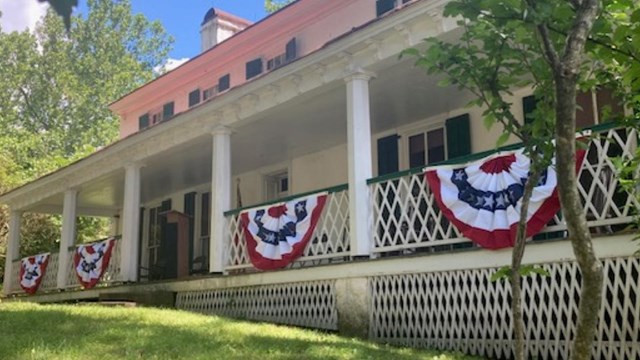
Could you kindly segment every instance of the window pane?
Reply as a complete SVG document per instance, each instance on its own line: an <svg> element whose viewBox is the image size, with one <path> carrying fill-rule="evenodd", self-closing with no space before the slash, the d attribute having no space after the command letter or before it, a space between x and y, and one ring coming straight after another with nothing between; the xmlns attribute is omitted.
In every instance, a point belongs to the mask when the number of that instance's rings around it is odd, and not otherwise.
<svg viewBox="0 0 640 360"><path fill-rule="evenodd" d="M288 190L288 177L284 176L286 177L281 178L280 181L280 192L287 192Z"/></svg>
<svg viewBox="0 0 640 360"><path fill-rule="evenodd" d="M424 134L420 134L409 137L409 167L411 168L425 165L425 149Z"/></svg>
<svg viewBox="0 0 640 360"><path fill-rule="evenodd" d="M431 164L436 162L445 161L444 129L437 129L437 130L429 131L427 134L428 156L428 163Z"/></svg>

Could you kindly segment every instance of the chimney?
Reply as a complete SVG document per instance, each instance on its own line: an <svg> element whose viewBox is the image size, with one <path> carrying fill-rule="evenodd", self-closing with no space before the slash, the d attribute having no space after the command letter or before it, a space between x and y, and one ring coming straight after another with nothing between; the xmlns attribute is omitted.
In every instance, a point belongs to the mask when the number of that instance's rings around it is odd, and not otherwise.
<svg viewBox="0 0 640 360"><path fill-rule="evenodd" d="M200 32L201 36L201 50L203 52L213 47L219 43L227 39L251 25L250 21L241 18L214 8L210 8L206 14L202 23Z"/></svg>

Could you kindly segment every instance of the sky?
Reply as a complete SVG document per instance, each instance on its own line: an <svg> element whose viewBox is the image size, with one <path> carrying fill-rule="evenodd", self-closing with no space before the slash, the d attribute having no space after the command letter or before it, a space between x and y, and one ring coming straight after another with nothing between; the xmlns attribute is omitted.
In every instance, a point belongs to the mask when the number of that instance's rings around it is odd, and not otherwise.
<svg viewBox="0 0 640 360"><path fill-rule="evenodd" d="M131 0L133 13L141 13L151 20L159 20L163 25L168 33L174 37L175 41L172 50L169 55L170 59L167 68L172 68L197 55L200 51L200 40L199 29L205 14L209 8L215 7L227 12L254 22L265 17L264 0ZM23 30L26 28L33 29L37 21L46 11L48 5L40 3L36 0L0 0L0 10L2 14L0 21L3 31ZM79 6L74 12L87 13L86 0L79 0Z"/></svg>

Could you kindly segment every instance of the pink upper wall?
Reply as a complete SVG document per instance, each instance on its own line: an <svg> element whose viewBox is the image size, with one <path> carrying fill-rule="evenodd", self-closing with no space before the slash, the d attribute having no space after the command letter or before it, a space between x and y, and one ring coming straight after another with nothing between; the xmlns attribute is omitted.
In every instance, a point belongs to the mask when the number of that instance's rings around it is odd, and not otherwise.
<svg viewBox="0 0 640 360"><path fill-rule="evenodd" d="M266 71L267 60L283 53L287 43L295 36L297 43L297 57L302 57L319 49L328 42L375 18L376 14L376 0L299 0L298 1L240 32L174 70L141 87L110 105L111 109L120 116L120 137L123 138L138 131L138 118L148 112L161 112L163 104L173 101L175 115L188 109L188 94L195 89L207 89L217 84L220 77L228 73L231 77L231 89L246 82L245 66L247 62L260 57L263 59L263 75Z"/></svg>

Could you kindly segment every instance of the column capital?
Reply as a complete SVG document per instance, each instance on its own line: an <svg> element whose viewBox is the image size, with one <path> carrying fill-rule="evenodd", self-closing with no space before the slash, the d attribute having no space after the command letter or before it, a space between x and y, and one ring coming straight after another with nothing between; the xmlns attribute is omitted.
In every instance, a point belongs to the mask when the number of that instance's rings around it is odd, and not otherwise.
<svg viewBox="0 0 640 360"><path fill-rule="evenodd" d="M144 163L135 161L131 161L124 164L124 166L125 170L130 169L140 169L144 167L145 165Z"/></svg>
<svg viewBox="0 0 640 360"><path fill-rule="evenodd" d="M221 135L231 135L233 131L230 127L223 125L216 125L211 128L210 132L212 136Z"/></svg>
<svg viewBox="0 0 640 360"><path fill-rule="evenodd" d="M365 70L359 67L355 67L349 66L345 71L344 77L344 81L348 83L355 80L361 80L368 81L376 77L376 74L373 72Z"/></svg>

